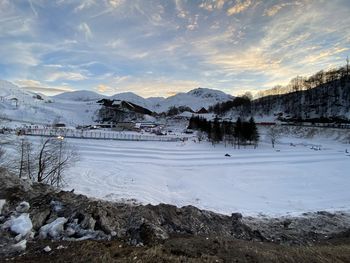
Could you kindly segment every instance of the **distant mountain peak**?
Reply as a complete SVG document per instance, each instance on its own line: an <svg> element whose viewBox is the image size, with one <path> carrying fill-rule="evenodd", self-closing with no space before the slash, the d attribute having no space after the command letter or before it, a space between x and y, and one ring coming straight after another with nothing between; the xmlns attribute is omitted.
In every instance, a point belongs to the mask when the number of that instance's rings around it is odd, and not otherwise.
<svg viewBox="0 0 350 263"><path fill-rule="evenodd" d="M207 98L221 96L231 96L219 90L205 88L199 87L197 88L192 90L188 92L187 93L187 94L199 97Z"/></svg>
<svg viewBox="0 0 350 263"><path fill-rule="evenodd" d="M55 99L65 100L78 101L92 101L96 100L107 97L103 95L95 92L94 91L84 90L79 90L77 91L65 92L52 97Z"/></svg>

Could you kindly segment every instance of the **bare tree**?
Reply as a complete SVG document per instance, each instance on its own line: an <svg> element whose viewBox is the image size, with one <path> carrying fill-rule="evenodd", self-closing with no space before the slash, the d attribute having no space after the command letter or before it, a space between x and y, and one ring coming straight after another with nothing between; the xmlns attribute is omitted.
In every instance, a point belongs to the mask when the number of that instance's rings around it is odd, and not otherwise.
<svg viewBox="0 0 350 263"><path fill-rule="evenodd" d="M77 159L77 155L75 151L71 149L63 137L60 136L56 138L48 138L43 141L40 146L37 158L37 169L36 181L45 183L59 187L61 187L63 183L63 177L65 170L71 166Z"/></svg>
<svg viewBox="0 0 350 263"><path fill-rule="evenodd" d="M279 125L274 125L270 127L267 132L267 136L271 142L273 148L274 148L277 141L280 137L281 136L281 132L279 127L277 126Z"/></svg>
<svg viewBox="0 0 350 263"><path fill-rule="evenodd" d="M19 177L22 178L26 178L31 179L34 165L33 162L33 155L32 144L24 137L22 137L19 142L18 146L18 150L20 154L19 165Z"/></svg>
<svg viewBox="0 0 350 263"><path fill-rule="evenodd" d="M18 177L25 179L33 179L34 170L35 170L34 158L34 154L31 142L25 137L20 136L22 137L18 137L17 141L14 142L16 153L13 157L4 164L8 170L12 172L14 174L18 175Z"/></svg>

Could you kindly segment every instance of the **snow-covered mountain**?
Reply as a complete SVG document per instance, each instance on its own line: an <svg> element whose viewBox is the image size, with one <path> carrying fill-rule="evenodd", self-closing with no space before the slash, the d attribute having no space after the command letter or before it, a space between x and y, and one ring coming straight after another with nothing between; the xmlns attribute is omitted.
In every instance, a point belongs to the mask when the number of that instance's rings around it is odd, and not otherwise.
<svg viewBox="0 0 350 263"><path fill-rule="evenodd" d="M0 119L6 119L14 121L6 124L10 126L17 126L13 123L32 124L52 124L53 121L57 121L62 122L70 126L75 126L79 124L90 124L94 121L96 112L101 106L93 101L82 101L77 98L88 98L85 96L79 96L75 94L72 96L68 96L67 100L51 98L46 96L29 91L24 88L19 87L10 82L6 81L0 80ZM76 100L71 100L74 96Z"/></svg>
<svg viewBox="0 0 350 263"><path fill-rule="evenodd" d="M130 102L154 112L167 112L169 108L174 106L178 107L182 106L189 107L196 112L203 107L208 107L218 102L222 102L232 99L232 96L217 90L198 88L186 93L180 93L167 98L158 97L148 98L141 97L131 92L121 93L108 97L98 93L84 90L64 93L51 97L47 97L44 95L32 92L24 88L19 87L10 82L6 81L0 80L0 118L4 118L12 120L18 123L37 124L50 124L54 121L62 122L69 126L81 125L94 123L97 118L97 113L101 106L97 101L103 98Z"/></svg>
<svg viewBox="0 0 350 263"><path fill-rule="evenodd" d="M0 80L0 98L3 100L7 100L16 99L17 101L24 102L34 99L37 100L49 100L47 99L49 98L44 95L32 92L29 91L23 88L20 88L12 83L4 80Z"/></svg>
<svg viewBox="0 0 350 263"><path fill-rule="evenodd" d="M116 94L114 95L109 97L109 99L120 100L122 100L130 102L138 105L148 109L152 111L152 104L146 99L134 93L130 92L125 92L123 93Z"/></svg>
<svg viewBox="0 0 350 263"><path fill-rule="evenodd" d="M192 110L197 111L203 107L208 108L208 107L217 103L227 101L233 99L233 96L227 94L221 91L217 90L202 88L198 88L185 93L179 93L173 96L167 98L159 102L154 106L153 111L160 112L167 111L170 107L175 106L177 107L182 106L186 106L191 108Z"/></svg>
<svg viewBox="0 0 350 263"><path fill-rule="evenodd" d="M185 93L179 93L173 96L167 98L159 97L144 98L131 92L127 92L113 95L109 97L93 92L87 91L67 92L53 97L55 99L63 100L82 101L95 100L103 98L128 101L148 109L159 113L168 111L170 107L178 107L182 106L189 107L193 110L196 111L204 107L206 108L219 102L222 102L233 99L233 97L221 91L217 90L202 88L198 88Z"/></svg>
<svg viewBox="0 0 350 263"><path fill-rule="evenodd" d="M104 98L106 98L106 96L97 93L92 91L82 90L78 91L68 92L62 93L52 97L54 99L62 100L77 101L95 101Z"/></svg>

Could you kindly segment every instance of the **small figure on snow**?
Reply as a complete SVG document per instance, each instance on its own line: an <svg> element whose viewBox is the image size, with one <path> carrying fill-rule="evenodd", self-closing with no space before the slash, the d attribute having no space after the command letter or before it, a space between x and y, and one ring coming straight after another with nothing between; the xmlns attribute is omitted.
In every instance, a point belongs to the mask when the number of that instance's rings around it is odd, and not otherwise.
<svg viewBox="0 0 350 263"><path fill-rule="evenodd" d="M227 153L226 152L225 157L231 157L231 155Z"/></svg>

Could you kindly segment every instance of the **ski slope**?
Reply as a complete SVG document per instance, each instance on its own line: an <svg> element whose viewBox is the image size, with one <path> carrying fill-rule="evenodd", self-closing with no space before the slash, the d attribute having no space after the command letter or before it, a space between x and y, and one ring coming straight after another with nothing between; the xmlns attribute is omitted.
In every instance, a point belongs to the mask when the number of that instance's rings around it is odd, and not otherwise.
<svg viewBox="0 0 350 263"><path fill-rule="evenodd" d="M246 215L274 215L299 214L310 211L329 210L349 210L350 206L350 157L345 152L346 145L330 141L307 141L300 139L286 139L273 150L268 143L263 143L255 150L250 148L237 150L223 145L212 146L208 143L143 142L101 141L73 139L69 140L80 153L80 161L66 173L67 190L74 188L75 192L102 199L116 201L134 200L146 204L168 203L179 206L194 205L200 208L227 214L238 211ZM224 157L227 152L232 157ZM290 146L291 141L296 146Z"/></svg>

